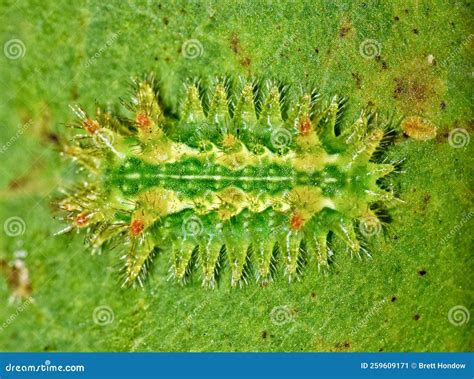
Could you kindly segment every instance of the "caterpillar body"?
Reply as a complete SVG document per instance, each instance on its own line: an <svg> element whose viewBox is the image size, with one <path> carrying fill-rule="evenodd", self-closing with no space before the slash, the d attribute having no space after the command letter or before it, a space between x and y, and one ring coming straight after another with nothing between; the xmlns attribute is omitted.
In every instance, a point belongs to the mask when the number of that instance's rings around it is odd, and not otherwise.
<svg viewBox="0 0 474 379"><path fill-rule="evenodd" d="M360 227L362 220L381 223L372 204L391 203L395 198L393 193L380 187L379 180L395 170L395 163L375 163L374 155L381 147L389 129L373 113L362 112L355 122L339 129L342 101L335 97L323 106L314 91L290 91L269 81L258 83L241 79L234 82L216 79L205 97L199 83L187 83L179 117L165 116L153 78L135 81L135 93L128 106L128 117L120 117L101 109L92 117L79 107L72 107L79 119L74 125L83 131L64 145L63 153L73 158L85 173L79 183L68 191L58 204L69 224L68 230L87 229L87 243L96 252L119 245L124 251L124 284L142 283L156 252L170 255L170 276L183 283L193 271L199 271L204 286L214 288L221 265L228 267L232 286L238 286L252 278L263 285L272 280L277 266L282 268L289 281L298 279L305 264L316 264L321 268L327 267L333 252L327 236L340 239L352 255L366 252Z"/></svg>

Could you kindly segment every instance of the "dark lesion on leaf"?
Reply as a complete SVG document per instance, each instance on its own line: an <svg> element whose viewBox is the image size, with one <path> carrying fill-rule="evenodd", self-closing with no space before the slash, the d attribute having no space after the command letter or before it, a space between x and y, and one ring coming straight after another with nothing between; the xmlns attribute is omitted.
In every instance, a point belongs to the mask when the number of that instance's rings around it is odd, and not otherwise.
<svg viewBox="0 0 474 379"><path fill-rule="evenodd" d="M230 40L230 47L233 52L240 57L239 60L240 65L244 67L249 67L251 64L251 60L249 56L245 52L241 45L240 39L237 33L233 32L231 35Z"/></svg>
<svg viewBox="0 0 474 379"><path fill-rule="evenodd" d="M351 349L351 342L349 341L342 341L344 342L337 343L334 347L334 351L346 351Z"/></svg>
<svg viewBox="0 0 474 379"><path fill-rule="evenodd" d="M394 94L394 98L407 105L416 106L414 107L418 108L423 105L428 99L432 92L432 90L428 84L418 77L412 76L399 76L394 79L395 83Z"/></svg>
<svg viewBox="0 0 474 379"><path fill-rule="evenodd" d="M30 180L29 176L25 175L26 176L22 176L15 178L13 178L8 184L8 189L12 191L15 191L23 188L27 185Z"/></svg>
<svg viewBox="0 0 474 379"><path fill-rule="evenodd" d="M355 82L357 88L360 89L362 88L362 80L361 76L357 73L351 73L351 75Z"/></svg>
<svg viewBox="0 0 474 379"><path fill-rule="evenodd" d="M12 300L22 300L26 299L30 297L32 293L32 287L29 275L29 272L23 259L15 259L10 262L4 259L0 259L0 274L6 278L8 287L9 287Z"/></svg>
<svg viewBox="0 0 474 379"><path fill-rule="evenodd" d="M339 33L339 37L342 38L343 38L350 32L351 28L350 26L344 26L340 29Z"/></svg>
<svg viewBox="0 0 474 379"><path fill-rule="evenodd" d="M236 33L232 33L230 40L230 46L232 50L235 54L240 54L240 49L241 51L240 44L240 40L237 34Z"/></svg>
<svg viewBox="0 0 474 379"><path fill-rule="evenodd" d="M341 38L351 37L350 36L352 29L352 23L350 18L349 17L345 17L342 21L339 31L338 36Z"/></svg>

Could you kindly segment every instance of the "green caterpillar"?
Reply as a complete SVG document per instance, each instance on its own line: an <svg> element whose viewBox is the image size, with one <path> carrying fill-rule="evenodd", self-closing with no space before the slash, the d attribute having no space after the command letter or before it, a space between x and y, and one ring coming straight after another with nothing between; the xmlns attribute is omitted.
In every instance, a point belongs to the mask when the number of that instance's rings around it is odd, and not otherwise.
<svg viewBox="0 0 474 379"><path fill-rule="evenodd" d="M377 181L395 170L395 163L374 163L374 155L383 145L389 130L386 124L379 124L374 114L363 112L353 124L339 130L342 101L335 97L324 107L315 92L290 91L269 81L258 83L242 80L215 80L207 98L197 83L188 83L179 118L165 117L153 78L135 82L136 92L128 106L128 117L118 117L99 108L95 117L88 116L79 106L72 108L78 117L77 127L83 131L64 146L63 152L74 159L86 173L80 183L58 203L70 225L66 230L87 229L87 242L95 252L118 245L125 248L124 284L143 283L148 267L157 251L170 255L171 262L170 275L182 283L198 265L204 287L214 287L222 261L229 268L232 286L240 285L249 279L249 266L253 267L256 281L264 285L271 281L277 265L282 268L290 281L300 277L305 263L327 268L332 252L328 234L343 241L351 253L358 255L366 250L359 238L366 228L378 228L381 222L373 208L373 204L390 204L395 198L393 192L382 189Z"/></svg>

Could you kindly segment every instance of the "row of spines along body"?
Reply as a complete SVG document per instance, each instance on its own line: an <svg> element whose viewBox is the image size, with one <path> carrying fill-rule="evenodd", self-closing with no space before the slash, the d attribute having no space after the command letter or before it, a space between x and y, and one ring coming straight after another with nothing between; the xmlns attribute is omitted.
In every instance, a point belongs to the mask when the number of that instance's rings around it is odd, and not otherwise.
<svg viewBox="0 0 474 379"><path fill-rule="evenodd" d="M191 211L169 217L162 223L158 223L144 233L141 229L139 237L130 239L128 243L132 245L128 253L123 257L125 261L124 276L126 284L133 284L136 280L141 284L145 278L149 265L157 252L171 253L172 259L170 270L170 277L184 284L198 265L201 272L203 286L214 287L217 275L222 271L223 257L230 272L232 286L241 285L251 279L248 275L248 267L253 267L256 281L264 285L273 279L277 266L283 266L285 275L290 282L299 278L307 261L317 262L318 268L327 269L332 252L328 242L329 231L333 229L335 234L347 247L351 254L359 255L361 247L351 221L342 224L338 214L328 210L307 224L305 228L299 228L298 219L268 210L257 214L245 211L230 222L224 222L213 215L198 217ZM192 222L198 223L200 227L187 229Z"/></svg>
<svg viewBox="0 0 474 379"><path fill-rule="evenodd" d="M92 136L98 135L102 137L100 132L105 129L112 134L113 145L102 142L100 137L94 140L99 147L113 153L112 156L122 158L135 147L138 155L145 154L154 146L171 140L204 150L208 148L210 143L216 145L225 152L234 152L244 145L255 154L261 154L266 149L279 154L284 154L292 150L303 153L316 151L322 148L328 153L337 153L341 152L356 153L364 145L372 145L374 150L386 132L385 126L370 127L375 116L363 112L353 124L344 128L339 134L339 125L344 101L335 97L325 106L315 106L318 98L315 92L291 96L291 100L283 100L280 88L266 83L263 100L256 100L254 83L243 83L240 95L233 106L224 82L217 82L209 106L205 107L196 84L188 84L179 119L165 116L158 102L157 92L152 82L136 82L136 94L127 105L132 113L132 117L115 117L110 113L99 109L95 118L88 117L86 113L77 106L74 110L81 120L76 126L84 129ZM123 141L129 138L138 139L138 144ZM77 152L72 148L68 148L72 156ZM283 103L291 105L282 107Z"/></svg>
<svg viewBox="0 0 474 379"><path fill-rule="evenodd" d="M193 267L193 257L196 258L202 270L203 284L212 288L224 248L228 264L231 269L233 286L241 284L250 258L256 270L258 281L263 283L269 281L275 264L275 247L278 246L280 263L285 267L285 271L290 281L300 276L303 264L308 257L316 260L318 267L327 268L332 253L328 242L330 233L339 239L351 254L358 255L362 252L366 253L365 247L360 243L355 220L331 209L324 209L305 223L304 216L297 211L290 213L277 212L269 208L262 212L254 213L246 209L236 216L224 220L215 212L204 214L198 214L193 210L186 210L158 219L130 202L129 211L97 208L97 199L100 195L92 191L87 198L79 194L73 195L63 203L63 209L70 211L76 229L88 228L86 240L91 249L98 251L115 247L124 250L124 280L126 284L143 283L149 266L157 251L173 258L171 269L172 276L181 282L185 281ZM89 211L75 216L77 211L85 208Z"/></svg>

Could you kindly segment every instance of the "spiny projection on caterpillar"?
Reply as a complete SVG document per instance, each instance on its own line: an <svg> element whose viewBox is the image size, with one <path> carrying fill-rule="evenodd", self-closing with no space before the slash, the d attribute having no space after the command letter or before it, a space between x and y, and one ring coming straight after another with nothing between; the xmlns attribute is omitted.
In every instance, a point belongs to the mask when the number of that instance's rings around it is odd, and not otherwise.
<svg viewBox="0 0 474 379"><path fill-rule="evenodd" d="M373 204L389 205L396 199L393 192L380 187L380 180L395 170L396 163L375 163L374 158L383 146L389 132L388 123L380 123L375 114L363 111L353 123L342 128L340 124L342 101L335 97L324 105L314 91L292 90L267 81L215 79L205 92L199 82L187 82L178 117L166 117L158 99L157 87L153 78L134 81L135 92L130 103L126 103L128 117L118 116L99 108L93 117L79 107L72 107L78 118L74 126L83 130L64 146L63 152L77 162L82 171L81 180L57 203L69 225L65 230L87 230L87 244L95 251L117 247L124 248L123 263L124 284L143 284L148 268L156 253L168 255L171 262L170 276L183 283L195 271L199 272L204 286L215 287L220 270L226 267L233 287L253 279L264 285L273 279L277 269L282 270L290 281L299 278L306 264L317 264L319 268L327 268L333 254L331 240L337 237L351 254L367 253L363 238L382 223Z"/></svg>

